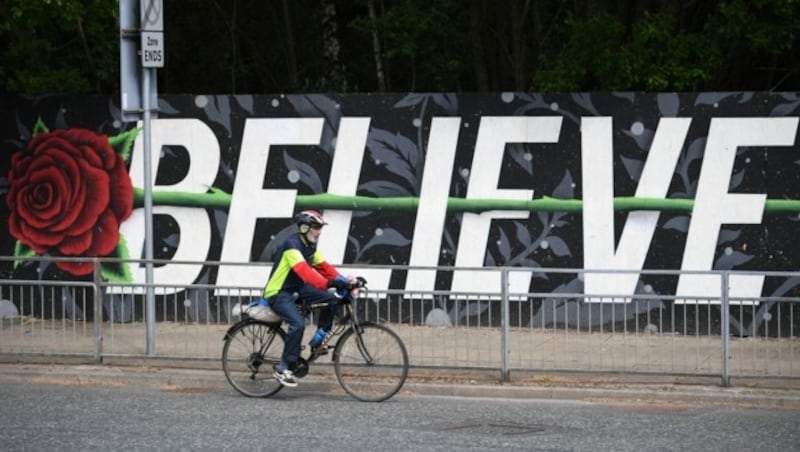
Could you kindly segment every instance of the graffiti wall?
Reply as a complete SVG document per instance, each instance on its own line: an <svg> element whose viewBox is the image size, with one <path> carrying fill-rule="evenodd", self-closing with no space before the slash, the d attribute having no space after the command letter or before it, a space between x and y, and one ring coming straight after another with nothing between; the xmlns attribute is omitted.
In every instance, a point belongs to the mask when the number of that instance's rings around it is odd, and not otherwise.
<svg viewBox="0 0 800 452"><path fill-rule="evenodd" d="M800 265L800 155L798 147L799 93L723 93L493 94L279 95L162 95L157 116L151 124L155 258L179 261L269 262L280 239L293 232L291 216L302 207L322 210L328 222L319 247L330 262L356 265L369 276L372 288L428 291L497 292L498 275L477 273L467 268L502 266L541 268L796 271ZM3 96L1 112L0 201L0 255L18 257L0 268L1 278L89 279L92 265L76 261L49 264L29 259L34 256L77 256L144 257L143 124L122 121L117 97ZM696 273L659 281L633 272L564 278L523 275L510 281L512 292L572 290L594 295L677 294L676 303L697 303L698 296L719 297L719 281ZM231 267L164 265L155 268L156 283L259 286L266 277L264 265ZM731 278L731 296L744 298L792 294L799 282L742 273ZM103 277L111 281L145 282L142 267L119 262L103 265ZM463 272L393 271L379 265L455 266Z"/></svg>

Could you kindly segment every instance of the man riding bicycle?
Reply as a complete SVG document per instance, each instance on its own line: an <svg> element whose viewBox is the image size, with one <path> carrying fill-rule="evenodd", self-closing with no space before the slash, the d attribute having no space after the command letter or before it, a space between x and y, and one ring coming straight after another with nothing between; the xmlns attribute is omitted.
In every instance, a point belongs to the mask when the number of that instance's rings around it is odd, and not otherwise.
<svg viewBox="0 0 800 452"><path fill-rule="evenodd" d="M314 210L303 210L293 217L299 231L287 238L276 253L271 272L263 292L263 298L269 301L270 308L288 324L288 329L283 352L279 363L274 366L273 376L284 386L295 387L297 383L291 370L292 366L299 359L305 326L305 321L295 303L303 301L310 304L329 302L330 309L322 309L318 323L318 332L324 333L331 330L336 306L337 295L326 290L332 288L346 292L352 288L352 281L340 274L335 267L326 262L317 249L317 243L323 226L327 224L320 213ZM257 305L248 312L251 317L258 318L259 313Z"/></svg>

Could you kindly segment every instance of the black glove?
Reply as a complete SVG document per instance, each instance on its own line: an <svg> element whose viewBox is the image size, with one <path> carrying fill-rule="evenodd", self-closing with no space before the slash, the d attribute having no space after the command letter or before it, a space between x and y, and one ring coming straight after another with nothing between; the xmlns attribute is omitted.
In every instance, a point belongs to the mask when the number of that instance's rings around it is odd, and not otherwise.
<svg viewBox="0 0 800 452"><path fill-rule="evenodd" d="M328 281L328 288L334 288L338 290L350 290L352 287L348 281L343 279L336 278Z"/></svg>

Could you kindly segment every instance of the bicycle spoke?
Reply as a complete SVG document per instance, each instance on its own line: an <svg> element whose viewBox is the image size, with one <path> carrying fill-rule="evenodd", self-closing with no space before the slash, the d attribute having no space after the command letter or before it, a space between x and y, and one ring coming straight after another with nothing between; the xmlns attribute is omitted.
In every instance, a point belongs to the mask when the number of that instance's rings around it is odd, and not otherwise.
<svg viewBox="0 0 800 452"><path fill-rule="evenodd" d="M224 372L229 382L238 392L251 397L267 397L279 391L282 387L272 376L272 366L279 361L283 348L284 339L282 331L262 322L244 322L229 334L224 344L222 359Z"/></svg>
<svg viewBox="0 0 800 452"><path fill-rule="evenodd" d="M345 390L356 399L364 401L380 401L388 399L398 392L404 383L407 376L408 366L407 352L400 338L390 328L377 324L363 324L360 335L352 330L346 333L339 342L334 353L335 366L337 378Z"/></svg>

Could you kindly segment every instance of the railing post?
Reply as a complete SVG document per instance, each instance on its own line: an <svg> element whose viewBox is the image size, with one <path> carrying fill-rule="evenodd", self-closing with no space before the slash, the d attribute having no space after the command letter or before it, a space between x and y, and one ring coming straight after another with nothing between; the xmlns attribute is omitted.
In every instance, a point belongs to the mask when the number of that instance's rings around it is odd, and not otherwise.
<svg viewBox="0 0 800 452"><path fill-rule="evenodd" d="M501 380L505 382L510 382L509 363L508 364L510 351L509 346L509 323L510 319L509 310L509 300L508 291L509 285L508 268L501 268L501 357Z"/></svg>
<svg viewBox="0 0 800 452"><path fill-rule="evenodd" d="M721 320L722 356L722 387L730 387L730 382L729 368L730 362L729 357L730 337L729 330L730 324L729 293L729 271L724 271L721 275L721 289L720 306Z"/></svg>
<svg viewBox="0 0 800 452"><path fill-rule="evenodd" d="M93 314L94 336L94 361L98 364L102 363L103 349L102 324L103 320L103 301L102 290L103 292L102 280L99 260L96 257L93 261L93 278L94 288Z"/></svg>

